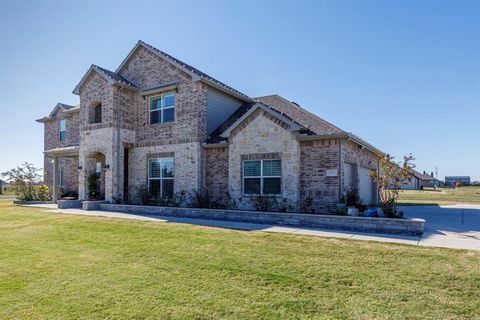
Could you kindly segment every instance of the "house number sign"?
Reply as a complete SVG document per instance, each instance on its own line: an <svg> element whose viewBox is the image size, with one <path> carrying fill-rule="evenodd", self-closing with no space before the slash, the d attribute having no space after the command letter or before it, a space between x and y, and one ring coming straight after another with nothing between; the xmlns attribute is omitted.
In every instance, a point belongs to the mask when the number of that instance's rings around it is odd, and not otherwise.
<svg viewBox="0 0 480 320"><path fill-rule="evenodd" d="M329 169L331 170L326 170L326 176L329 177L334 177L338 176L338 173L337 169Z"/></svg>

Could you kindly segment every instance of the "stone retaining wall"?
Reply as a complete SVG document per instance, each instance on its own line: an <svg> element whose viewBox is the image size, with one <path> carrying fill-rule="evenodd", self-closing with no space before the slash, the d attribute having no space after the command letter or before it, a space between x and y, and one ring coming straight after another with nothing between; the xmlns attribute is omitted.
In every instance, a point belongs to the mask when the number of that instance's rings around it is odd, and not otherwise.
<svg viewBox="0 0 480 320"><path fill-rule="evenodd" d="M278 213L251 211L186 208L179 208L147 206L104 204L99 204L99 209L109 211L136 214L143 214L189 218L193 218L219 220L241 222L267 224L324 228L355 231L419 235L423 234L424 228L425 220L421 219L399 219L358 217L292 213Z"/></svg>
<svg viewBox="0 0 480 320"><path fill-rule="evenodd" d="M59 209L63 209L78 208L82 208L82 201L80 200L59 200L57 201L58 207Z"/></svg>

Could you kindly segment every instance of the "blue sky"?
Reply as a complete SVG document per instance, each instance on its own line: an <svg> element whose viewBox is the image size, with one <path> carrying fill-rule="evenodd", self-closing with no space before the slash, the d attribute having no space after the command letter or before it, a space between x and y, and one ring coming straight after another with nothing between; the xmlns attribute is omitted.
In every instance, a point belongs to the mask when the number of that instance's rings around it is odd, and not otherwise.
<svg viewBox="0 0 480 320"><path fill-rule="evenodd" d="M0 1L0 172L27 160L42 167L43 127L34 120L48 114L58 101L75 105L80 100L71 92L92 63L114 71L139 39L191 64L252 97L277 93L301 105L345 130L353 132L379 148L400 158L404 153L414 153L418 171L433 171L437 165L440 178L446 175L469 175L480 181L480 1L220 1Z"/></svg>

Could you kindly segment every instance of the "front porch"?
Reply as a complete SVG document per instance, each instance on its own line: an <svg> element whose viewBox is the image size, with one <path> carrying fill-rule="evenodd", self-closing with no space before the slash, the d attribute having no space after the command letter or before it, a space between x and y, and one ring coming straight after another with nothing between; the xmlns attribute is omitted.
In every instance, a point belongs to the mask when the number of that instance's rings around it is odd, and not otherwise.
<svg viewBox="0 0 480 320"><path fill-rule="evenodd" d="M48 162L46 165L44 181L51 181L52 195L52 202L56 204L62 196L69 196L69 198L77 198L79 189L78 187L79 153L79 146L70 146L66 147L58 148L45 151L44 154L50 159L51 170L47 170ZM51 177L48 176L50 171L51 173Z"/></svg>

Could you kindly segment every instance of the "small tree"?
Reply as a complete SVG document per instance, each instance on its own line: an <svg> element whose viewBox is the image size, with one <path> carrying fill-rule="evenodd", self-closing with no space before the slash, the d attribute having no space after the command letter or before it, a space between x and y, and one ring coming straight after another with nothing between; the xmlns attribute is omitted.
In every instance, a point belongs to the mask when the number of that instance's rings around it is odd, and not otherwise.
<svg viewBox="0 0 480 320"><path fill-rule="evenodd" d="M411 170L416 166L412 162L415 158L410 154L403 157L403 162L395 162L394 157L388 154L381 154L379 157L379 164L380 172L371 172L370 175L377 184L379 192L381 203L387 217L401 217L403 214L398 212L396 206L399 194L402 186L408 183L412 176Z"/></svg>
<svg viewBox="0 0 480 320"><path fill-rule="evenodd" d="M38 173L41 169L36 168L32 163L24 162L23 164L1 174L4 177L6 177L15 192L15 193L20 200L29 201L37 199L36 186L39 184L41 176Z"/></svg>

